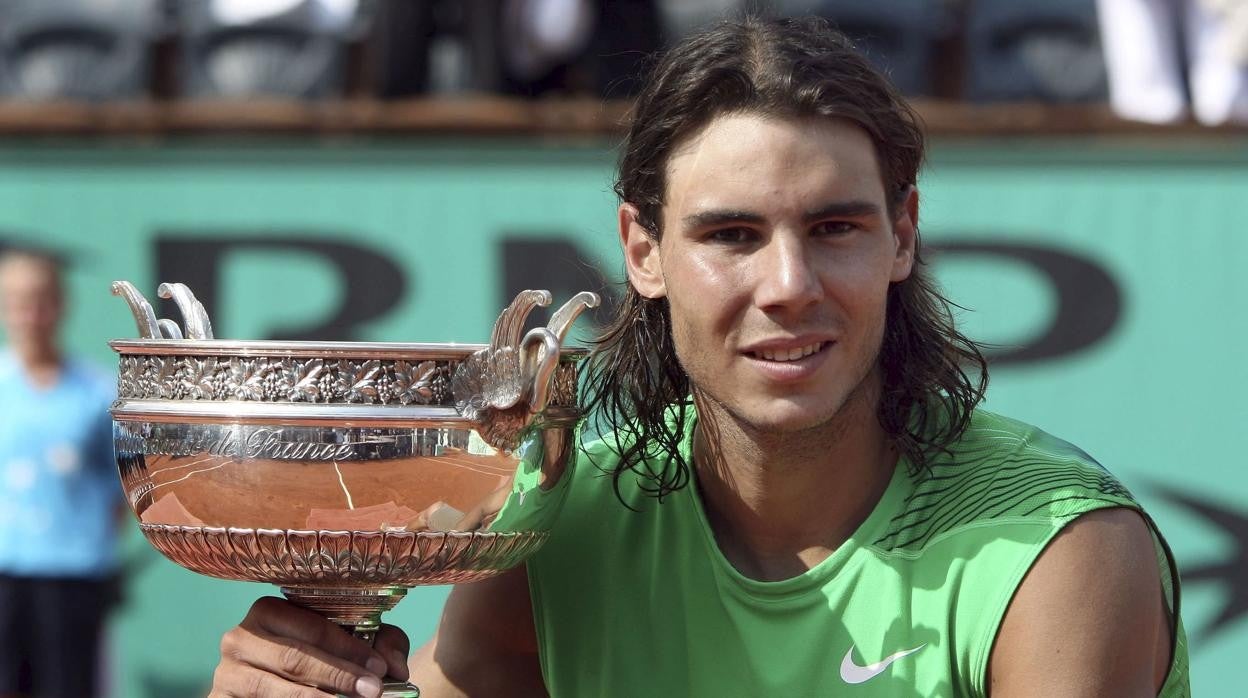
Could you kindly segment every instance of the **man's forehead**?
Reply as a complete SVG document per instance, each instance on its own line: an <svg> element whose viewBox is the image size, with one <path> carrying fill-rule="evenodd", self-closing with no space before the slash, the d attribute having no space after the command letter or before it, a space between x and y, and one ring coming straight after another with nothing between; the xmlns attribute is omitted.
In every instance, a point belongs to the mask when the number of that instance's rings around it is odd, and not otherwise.
<svg viewBox="0 0 1248 698"><path fill-rule="evenodd" d="M746 114L730 114L719 117L681 142L668 159L666 203L669 212L682 216L693 210L722 207L744 198L768 201L773 197L789 197L805 208L824 206L839 199L884 199L884 189L874 145L865 131L848 120L815 117L785 118Z"/></svg>
<svg viewBox="0 0 1248 698"><path fill-rule="evenodd" d="M808 139L811 134L819 134L828 139L845 141L850 147L861 146L865 153L874 153L871 137L859 124L847 118L824 116L788 116L772 115L749 111L739 111L720 114L701 126L680 138L670 152L669 163L678 158L692 154L705 147L709 141L715 141L721 148L728 149L734 147L744 150L757 143L757 135L766 132L774 134L787 132L799 139Z"/></svg>

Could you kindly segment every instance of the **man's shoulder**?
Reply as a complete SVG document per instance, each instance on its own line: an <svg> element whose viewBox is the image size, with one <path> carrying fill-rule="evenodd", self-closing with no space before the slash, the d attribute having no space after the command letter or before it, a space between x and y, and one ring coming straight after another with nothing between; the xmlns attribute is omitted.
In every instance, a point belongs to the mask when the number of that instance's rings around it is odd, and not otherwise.
<svg viewBox="0 0 1248 698"><path fill-rule="evenodd" d="M978 409L965 433L953 446L930 460L928 466L913 476L911 489L878 546L886 548L919 549L950 534L972 532L1010 523L1056 530L1083 513L1102 508L1123 506L1139 508L1129 491L1087 452L1030 424Z"/></svg>
<svg viewBox="0 0 1248 698"><path fill-rule="evenodd" d="M1058 461L1077 467L1085 467L1104 470L1094 457L1073 443L1052 435L1037 426L982 409L976 409L967 428L946 458L938 458L937 462L943 464L966 465L991 464L997 460L1023 454L1032 459L1049 462Z"/></svg>
<svg viewBox="0 0 1248 698"><path fill-rule="evenodd" d="M1079 446L1051 434L1036 426L984 410L977 410L966 432L946 458L936 460L932 469L933 481L927 485L932 491L940 491L939 476L950 477L964 487L972 487L976 483L992 483L982 498L993 505L991 512L994 517L1065 519L1097 507L1093 505L1102 500L1134 504L1133 496L1110 471Z"/></svg>

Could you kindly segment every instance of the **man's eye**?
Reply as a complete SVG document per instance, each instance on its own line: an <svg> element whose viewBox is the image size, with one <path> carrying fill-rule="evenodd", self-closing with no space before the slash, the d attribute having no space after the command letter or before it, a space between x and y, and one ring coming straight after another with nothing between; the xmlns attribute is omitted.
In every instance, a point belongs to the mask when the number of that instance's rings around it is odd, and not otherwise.
<svg viewBox="0 0 1248 698"><path fill-rule="evenodd" d="M813 235L828 236L842 235L853 231L859 227L856 224L848 221L827 221L818 224L813 227L812 231Z"/></svg>
<svg viewBox="0 0 1248 698"><path fill-rule="evenodd" d="M743 243L751 241L756 237L754 231L748 228L737 227L735 228L726 228L713 231L708 235L708 239L716 242L733 243Z"/></svg>

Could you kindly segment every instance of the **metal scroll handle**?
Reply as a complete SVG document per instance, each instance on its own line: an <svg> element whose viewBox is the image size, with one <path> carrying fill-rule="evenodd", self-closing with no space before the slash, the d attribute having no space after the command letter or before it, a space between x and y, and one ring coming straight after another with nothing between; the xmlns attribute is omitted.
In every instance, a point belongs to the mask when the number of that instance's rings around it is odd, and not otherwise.
<svg viewBox="0 0 1248 698"><path fill-rule="evenodd" d="M567 333L575 320L584 310L598 306L600 298L592 292L580 292L557 310L546 327L533 329L525 336L521 347L522 365L526 365L526 375L531 376L530 413L537 414L544 410L547 404L553 373L557 367L559 353Z"/></svg>
<svg viewBox="0 0 1248 698"><path fill-rule="evenodd" d="M152 306L141 292L129 281L119 280L112 283L111 288L112 294L120 296L127 302L135 321L141 339L178 339L213 340L213 332L206 310L184 283L163 283L157 288L160 298L173 299L182 313L185 325L185 334L175 321L168 319L157 319Z"/></svg>
<svg viewBox="0 0 1248 698"><path fill-rule="evenodd" d="M489 346L474 353L458 367L451 381L457 409L461 414L482 424L484 438L497 448L509 448L537 414L546 408L563 341L573 322L585 310L599 305L600 298L592 292L580 292L557 310L547 326L535 328L521 336L525 320L535 307L549 305L552 295L546 290L526 290L517 295L496 321Z"/></svg>

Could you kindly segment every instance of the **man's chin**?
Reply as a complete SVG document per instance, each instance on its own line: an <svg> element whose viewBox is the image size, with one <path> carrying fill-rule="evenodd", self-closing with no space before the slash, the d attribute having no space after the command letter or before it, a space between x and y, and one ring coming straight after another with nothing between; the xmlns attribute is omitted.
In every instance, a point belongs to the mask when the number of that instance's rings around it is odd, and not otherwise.
<svg viewBox="0 0 1248 698"><path fill-rule="evenodd" d="M775 404L752 406L745 415L738 412L738 417L752 428L761 432L779 434L787 434L805 432L830 423L835 414L835 410L823 405L817 407L791 403L783 402Z"/></svg>

